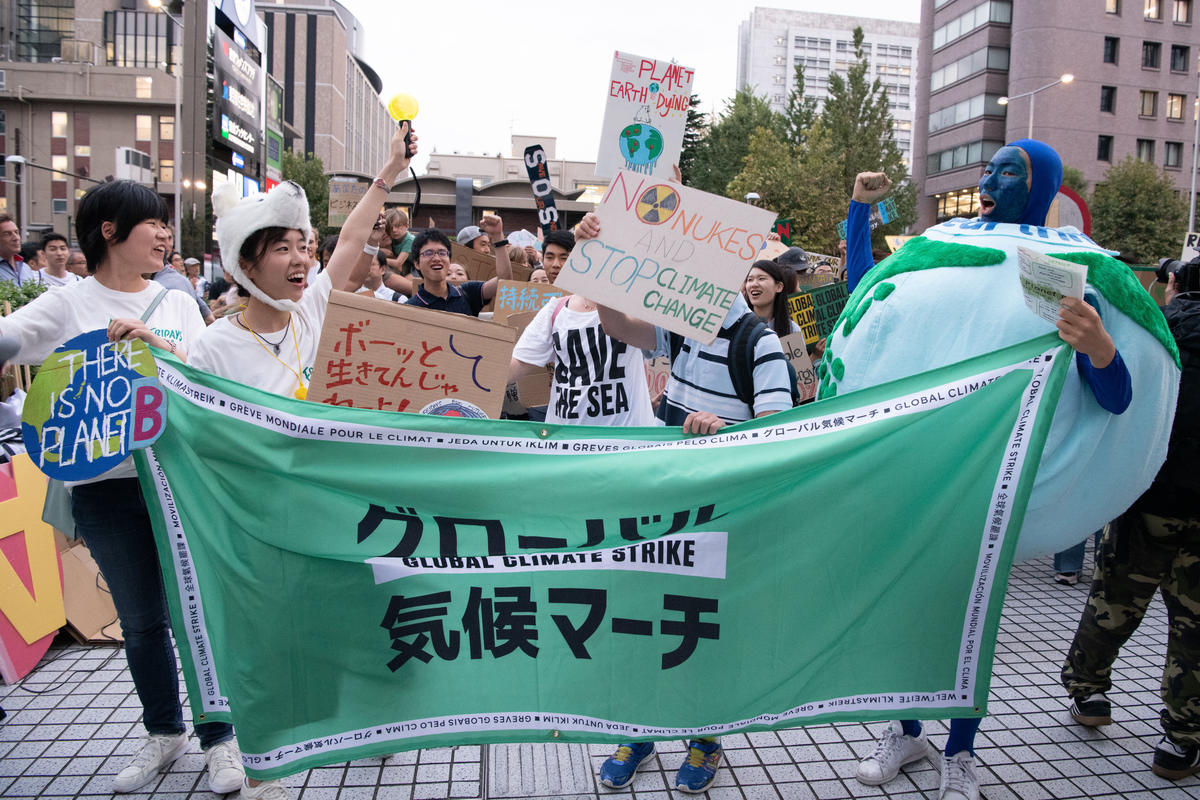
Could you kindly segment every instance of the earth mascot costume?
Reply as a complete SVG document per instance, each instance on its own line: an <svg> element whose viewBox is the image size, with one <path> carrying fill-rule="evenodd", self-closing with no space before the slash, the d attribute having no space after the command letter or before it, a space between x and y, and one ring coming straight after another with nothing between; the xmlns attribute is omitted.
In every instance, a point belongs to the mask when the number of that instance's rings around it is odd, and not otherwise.
<svg viewBox="0 0 1200 800"><path fill-rule="evenodd" d="M1096 309L1131 377L1132 401L1124 413L1114 415L1100 406L1079 368L1069 370L1050 430L1015 553L1018 560L1060 551L1077 543L1126 510L1150 484L1164 460L1177 397L1180 372L1178 351L1160 310L1126 265L1073 227L1041 227L1061 182L1062 166L1056 151L1040 141L1022 139L998 150L980 181L981 216L978 220L953 219L930 228L863 275L829 337L819 369L819 399L880 384L987 353L1054 331L1056 327L1026 308L1018 276L1018 246L1088 266L1085 300Z"/></svg>

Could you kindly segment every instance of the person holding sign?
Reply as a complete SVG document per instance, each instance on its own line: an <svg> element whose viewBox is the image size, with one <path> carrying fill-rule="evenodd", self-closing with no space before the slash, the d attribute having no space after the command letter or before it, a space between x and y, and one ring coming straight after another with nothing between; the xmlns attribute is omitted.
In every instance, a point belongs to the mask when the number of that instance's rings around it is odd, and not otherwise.
<svg viewBox="0 0 1200 800"><path fill-rule="evenodd" d="M191 293L172 291L143 277L158 272L169 249L167 208L159 195L133 181L114 181L93 186L79 202L76 221L77 233L91 276L44 294L0 322L0 335L19 341L16 363L42 363L56 347L84 332L107 328L110 341L135 338L182 358L206 328ZM188 741L178 694L177 665L170 637L166 598L150 522L131 457L123 460L114 468L89 481L69 485L76 530L90 550L110 590L121 624L130 672L143 709L147 741L113 779L113 792L135 792L187 751ZM194 725L209 771L209 785L215 793L231 793L241 784L243 773L230 724L213 722Z"/></svg>
<svg viewBox="0 0 1200 800"><path fill-rule="evenodd" d="M225 273L251 294L241 315L223 318L206 330L194 350L192 364L213 373L279 395L305 399L332 288L353 292L362 285L369 263L380 255L368 238L378 239L384 223L377 217L389 190L417 150L417 137L414 133L406 144L409 125L404 121L392 137L388 160L344 223L334 251L312 285L304 287L308 262L309 206L303 189L292 181L283 182L265 194L256 194L240 199L218 187L212 198ZM287 800L289 793L280 781L247 780L240 788L243 800Z"/></svg>
<svg viewBox="0 0 1200 800"><path fill-rule="evenodd" d="M489 250L485 251L478 247L473 248L482 252L495 252L496 275L486 281L468 281L455 287L447 278L451 261L451 248L449 238L435 229L424 231L415 238L412 249L417 255L416 265L423 278L422 285L409 301L410 305L478 317L481 310L496 297L499 279L512 280L512 271L508 253L508 242L504 235L501 217L486 214L481 221L482 231L471 238L472 244L489 245ZM463 231L480 230L475 225Z"/></svg>
<svg viewBox="0 0 1200 800"><path fill-rule="evenodd" d="M791 408L793 380L789 378L787 363L777 336L759 323L743 298L737 294L713 343L706 345L604 306L596 308L603 330L615 340L646 351L652 357L671 355L671 373L656 415L668 426L682 426L684 434L705 435L716 433L724 426ZM702 793L711 786L721 762L721 744L716 738L697 738L689 741L687 755L676 776L676 788L687 793ZM643 761L655 752L653 742L624 742L600 767L600 782L613 789L628 786ZM601 224L594 213L588 213L576 228L576 240L598 238ZM739 331L750 331L756 324L762 333L756 338L739 335Z"/></svg>

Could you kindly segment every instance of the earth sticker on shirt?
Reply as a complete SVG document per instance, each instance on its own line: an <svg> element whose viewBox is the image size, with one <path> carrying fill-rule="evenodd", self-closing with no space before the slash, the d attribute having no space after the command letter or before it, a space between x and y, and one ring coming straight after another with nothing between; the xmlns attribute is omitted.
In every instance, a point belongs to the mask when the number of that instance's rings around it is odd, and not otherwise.
<svg viewBox="0 0 1200 800"><path fill-rule="evenodd" d="M158 383L156 365L147 345L138 339L109 342L105 328L79 334L56 349L42 364L25 401L22 416L22 436L29 455L36 466L47 475L67 482L92 479L117 466L135 449L147 447L163 433L167 396Z"/></svg>
<svg viewBox="0 0 1200 800"><path fill-rule="evenodd" d="M487 419L486 413L476 405L463 400L452 398L445 398L430 403L421 409L420 414L455 417Z"/></svg>

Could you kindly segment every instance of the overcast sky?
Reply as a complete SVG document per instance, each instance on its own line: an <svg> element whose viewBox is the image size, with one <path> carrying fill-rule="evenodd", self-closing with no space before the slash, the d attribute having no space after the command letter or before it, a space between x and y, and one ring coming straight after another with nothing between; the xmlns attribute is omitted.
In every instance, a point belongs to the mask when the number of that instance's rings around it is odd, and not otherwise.
<svg viewBox="0 0 1200 800"><path fill-rule="evenodd" d="M601 3L457 0L414 3L373 0L339 0L362 21L367 32L366 59L383 79L385 100L398 91L415 95L421 108L414 126L421 138L422 157L415 164L420 173L430 151L509 154L511 133L557 137L557 157L578 160L595 160L613 50L671 60L695 69L694 91L700 95L705 112L717 109L735 92L738 26L757 4L753 2L698 3L693 0L607 0ZM919 22L920 0L858 0L853 7L857 15ZM820 0L786 0L769 6L810 11L830 11L830 3Z"/></svg>

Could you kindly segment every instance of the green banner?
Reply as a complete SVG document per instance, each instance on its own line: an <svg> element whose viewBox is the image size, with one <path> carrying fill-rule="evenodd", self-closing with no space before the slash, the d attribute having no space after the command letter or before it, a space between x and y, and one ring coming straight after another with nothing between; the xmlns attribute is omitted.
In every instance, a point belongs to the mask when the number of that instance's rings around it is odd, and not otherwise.
<svg viewBox="0 0 1200 800"><path fill-rule="evenodd" d="M275 396L202 373L159 353L159 378L170 394L167 431L136 459L160 549L176 635L196 720L233 720L250 775L265 778L397 750L468 743L528 741L619 741L723 734L832 721L979 716L985 712L995 639L1011 556L1070 351L1052 334L999 353L724 429L714 436L682 438L678 428L620 429L420 416L331 407Z"/></svg>

